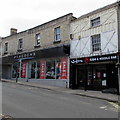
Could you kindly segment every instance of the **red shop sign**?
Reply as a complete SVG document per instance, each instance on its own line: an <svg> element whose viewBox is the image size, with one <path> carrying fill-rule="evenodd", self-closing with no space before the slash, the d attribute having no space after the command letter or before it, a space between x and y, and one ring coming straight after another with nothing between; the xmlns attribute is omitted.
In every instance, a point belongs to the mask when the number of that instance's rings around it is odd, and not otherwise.
<svg viewBox="0 0 120 120"><path fill-rule="evenodd" d="M62 58L61 61L61 79L67 79L68 77L68 58Z"/></svg>
<svg viewBox="0 0 120 120"><path fill-rule="evenodd" d="M46 61L42 60L40 62L40 79L45 79L46 75Z"/></svg>
<svg viewBox="0 0 120 120"><path fill-rule="evenodd" d="M26 62L23 62L22 65L22 78L25 78L26 76Z"/></svg>

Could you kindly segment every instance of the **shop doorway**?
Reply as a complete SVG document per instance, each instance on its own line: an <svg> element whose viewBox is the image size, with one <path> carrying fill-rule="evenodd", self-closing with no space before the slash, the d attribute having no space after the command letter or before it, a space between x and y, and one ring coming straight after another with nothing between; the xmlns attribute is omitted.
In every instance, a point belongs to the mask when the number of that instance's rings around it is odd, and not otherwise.
<svg viewBox="0 0 120 120"><path fill-rule="evenodd" d="M40 62L38 61L31 61L33 62L29 62L28 67L28 73L29 79L39 79L40 77Z"/></svg>
<svg viewBox="0 0 120 120"><path fill-rule="evenodd" d="M117 88L118 82L118 75L117 77L118 73L117 68L116 69L115 65L114 65L110 64L112 65L107 65L107 71L108 77L107 75L108 84L108 88Z"/></svg>
<svg viewBox="0 0 120 120"><path fill-rule="evenodd" d="M76 84L78 89L85 89L85 78L86 80L85 75L85 70L79 67L77 67L76 70Z"/></svg>

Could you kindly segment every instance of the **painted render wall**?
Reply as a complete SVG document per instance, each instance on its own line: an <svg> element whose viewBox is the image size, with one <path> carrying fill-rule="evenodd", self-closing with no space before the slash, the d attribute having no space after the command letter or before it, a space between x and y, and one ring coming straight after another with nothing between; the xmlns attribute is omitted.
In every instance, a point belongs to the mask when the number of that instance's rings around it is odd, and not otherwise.
<svg viewBox="0 0 120 120"><path fill-rule="evenodd" d="M71 58L83 57L90 56L98 55L102 53L103 54L115 53L118 52L118 39L117 22L117 7L113 7L106 10L100 11L97 13L87 16L83 18L77 18L79 19L71 23L70 31L73 36L73 40L71 40ZM101 52L96 52L92 53L91 42L91 36L97 34L101 34ZM101 24L99 26L95 27L91 27L91 25L90 21L93 19L98 18L96 17L100 17Z"/></svg>

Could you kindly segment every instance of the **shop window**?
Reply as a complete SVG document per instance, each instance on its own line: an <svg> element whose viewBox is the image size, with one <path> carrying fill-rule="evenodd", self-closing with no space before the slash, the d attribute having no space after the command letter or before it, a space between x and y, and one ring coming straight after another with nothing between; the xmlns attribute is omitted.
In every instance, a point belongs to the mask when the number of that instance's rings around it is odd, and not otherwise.
<svg viewBox="0 0 120 120"><path fill-rule="evenodd" d="M68 58L60 58L56 59L53 59L45 61L47 60L40 60L40 67L38 64L38 69L39 69L38 73L40 74L39 78L42 79L67 79L68 77Z"/></svg>
<svg viewBox="0 0 120 120"><path fill-rule="evenodd" d="M36 62L32 62L31 65L31 78L35 78L36 66Z"/></svg>
<svg viewBox="0 0 120 120"><path fill-rule="evenodd" d="M58 60L56 60L56 79L60 79L61 77L61 63L60 59Z"/></svg>
<svg viewBox="0 0 120 120"><path fill-rule="evenodd" d="M91 36L92 44L92 52L99 51L101 50L101 38L100 34L96 35Z"/></svg>
<svg viewBox="0 0 120 120"><path fill-rule="evenodd" d="M20 62L17 62L13 64L12 73L12 78L14 78L18 77L19 79L20 75Z"/></svg>
<svg viewBox="0 0 120 120"><path fill-rule="evenodd" d="M38 60L37 65L37 78L40 78L40 62Z"/></svg>
<svg viewBox="0 0 120 120"><path fill-rule="evenodd" d="M46 79L55 79L55 61L53 60L49 60L51 61L47 61L46 64Z"/></svg>
<svg viewBox="0 0 120 120"><path fill-rule="evenodd" d="M15 63L13 66L12 73L12 78L16 78L17 71L17 67Z"/></svg>

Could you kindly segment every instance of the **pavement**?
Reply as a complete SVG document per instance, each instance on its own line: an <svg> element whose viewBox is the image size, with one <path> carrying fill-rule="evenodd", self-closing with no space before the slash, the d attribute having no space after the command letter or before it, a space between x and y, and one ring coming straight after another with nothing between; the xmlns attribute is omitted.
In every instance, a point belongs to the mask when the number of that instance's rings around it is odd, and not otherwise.
<svg viewBox="0 0 120 120"><path fill-rule="evenodd" d="M120 99L120 95L108 93L103 93L100 91L96 91L86 90L88 91L80 90L81 89L74 90L69 88L65 88L61 87L51 86L40 84L36 83L38 84L31 82L33 83L29 82L19 81L17 83L15 82L17 81L13 80L2 79L2 82L9 82L17 84L21 85L34 87L39 88L51 90L59 92L62 92L75 95L79 95L81 96L94 98L99 99L106 100L110 102L112 102L119 103Z"/></svg>

